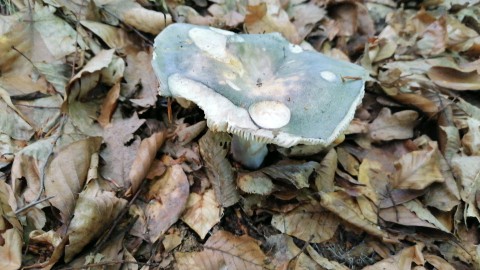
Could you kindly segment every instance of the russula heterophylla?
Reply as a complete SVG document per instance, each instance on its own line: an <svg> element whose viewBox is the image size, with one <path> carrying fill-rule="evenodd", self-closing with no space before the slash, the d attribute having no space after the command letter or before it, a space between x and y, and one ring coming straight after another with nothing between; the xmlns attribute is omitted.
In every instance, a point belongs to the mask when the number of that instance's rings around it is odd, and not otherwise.
<svg viewBox="0 0 480 270"><path fill-rule="evenodd" d="M232 152L235 159L249 168L259 167L267 153L266 144L272 143L284 147L289 147L299 144L329 146L349 124L364 93L364 83L368 76L367 71L361 67L347 62L333 59L314 51L304 51L301 47L289 43L279 33L261 34L236 34L232 32L210 27L177 23L166 27L156 38L152 65L160 83L160 95L183 98L194 102L204 111L208 126L212 131L233 133Z"/></svg>

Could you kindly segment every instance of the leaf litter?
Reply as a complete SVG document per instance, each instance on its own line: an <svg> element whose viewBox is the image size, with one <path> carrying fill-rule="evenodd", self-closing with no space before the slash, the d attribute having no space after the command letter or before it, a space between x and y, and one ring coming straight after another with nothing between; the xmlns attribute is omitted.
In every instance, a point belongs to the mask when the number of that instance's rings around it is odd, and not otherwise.
<svg viewBox="0 0 480 270"><path fill-rule="evenodd" d="M480 171L480 105L477 92L480 88L480 8L477 1L320 1L262 1L143 1L123 0L82 2L60 1L37 1L28 7L20 1L6 1L8 8L0 7L0 207L0 269L38 268L49 269L93 268L98 267L145 269L479 269L478 246ZM230 152L231 135L208 131L201 110L183 100L171 100L157 95L158 83L150 65L153 38L173 21L213 26L245 34L279 32L291 42L343 60L359 63L371 73L364 98L341 144L325 149L303 146L285 149L271 145L265 164L252 172L233 161Z"/></svg>

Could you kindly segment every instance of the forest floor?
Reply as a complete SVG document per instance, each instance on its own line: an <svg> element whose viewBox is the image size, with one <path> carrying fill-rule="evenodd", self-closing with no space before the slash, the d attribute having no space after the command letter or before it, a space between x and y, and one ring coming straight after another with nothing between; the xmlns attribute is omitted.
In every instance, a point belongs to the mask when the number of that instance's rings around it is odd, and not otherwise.
<svg viewBox="0 0 480 270"><path fill-rule="evenodd" d="M344 0L215 0L170 1L154 0L0 0L0 259L0 269L398 269L479 269L480 177L480 19L480 1L446 0L442 1ZM266 159L257 170L249 170L234 160L230 152L231 134L209 131L204 112L191 103L159 95L159 82L152 67L154 38L166 27L176 22L210 26L242 34L262 34L277 32L293 44L362 66L371 75L365 86L365 95L342 139L326 149L302 148L303 153L271 144Z"/></svg>

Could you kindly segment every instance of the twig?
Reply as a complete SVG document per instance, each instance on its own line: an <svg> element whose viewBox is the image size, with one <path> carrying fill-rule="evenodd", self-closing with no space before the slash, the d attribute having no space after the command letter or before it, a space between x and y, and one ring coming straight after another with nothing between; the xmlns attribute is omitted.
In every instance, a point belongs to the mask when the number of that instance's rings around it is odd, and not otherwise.
<svg viewBox="0 0 480 270"><path fill-rule="evenodd" d="M35 201L18 209L14 212L15 214L16 215L17 215L22 212L35 205L47 200L49 200L55 197L56 196L50 196L39 200L35 200Z"/></svg>

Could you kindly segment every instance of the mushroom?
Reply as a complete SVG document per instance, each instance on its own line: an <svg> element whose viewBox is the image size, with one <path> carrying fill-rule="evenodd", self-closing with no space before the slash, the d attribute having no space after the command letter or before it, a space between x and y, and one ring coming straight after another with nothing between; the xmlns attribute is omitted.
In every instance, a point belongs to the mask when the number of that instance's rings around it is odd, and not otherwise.
<svg viewBox="0 0 480 270"><path fill-rule="evenodd" d="M329 146L344 131L353 117L356 107L360 103L364 93L364 83L369 73L361 67L350 63L330 58L318 52L304 51L300 46L288 43L279 33L259 34L239 34L211 27L177 23L167 27L156 37L152 65L160 84L159 92L161 96L180 97L194 102L204 111L208 126L212 131L233 133L231 152L235 160L252 169L259 168L267 154L266 144L274 144L284 147L289 147L300 144Z"/></svg>

